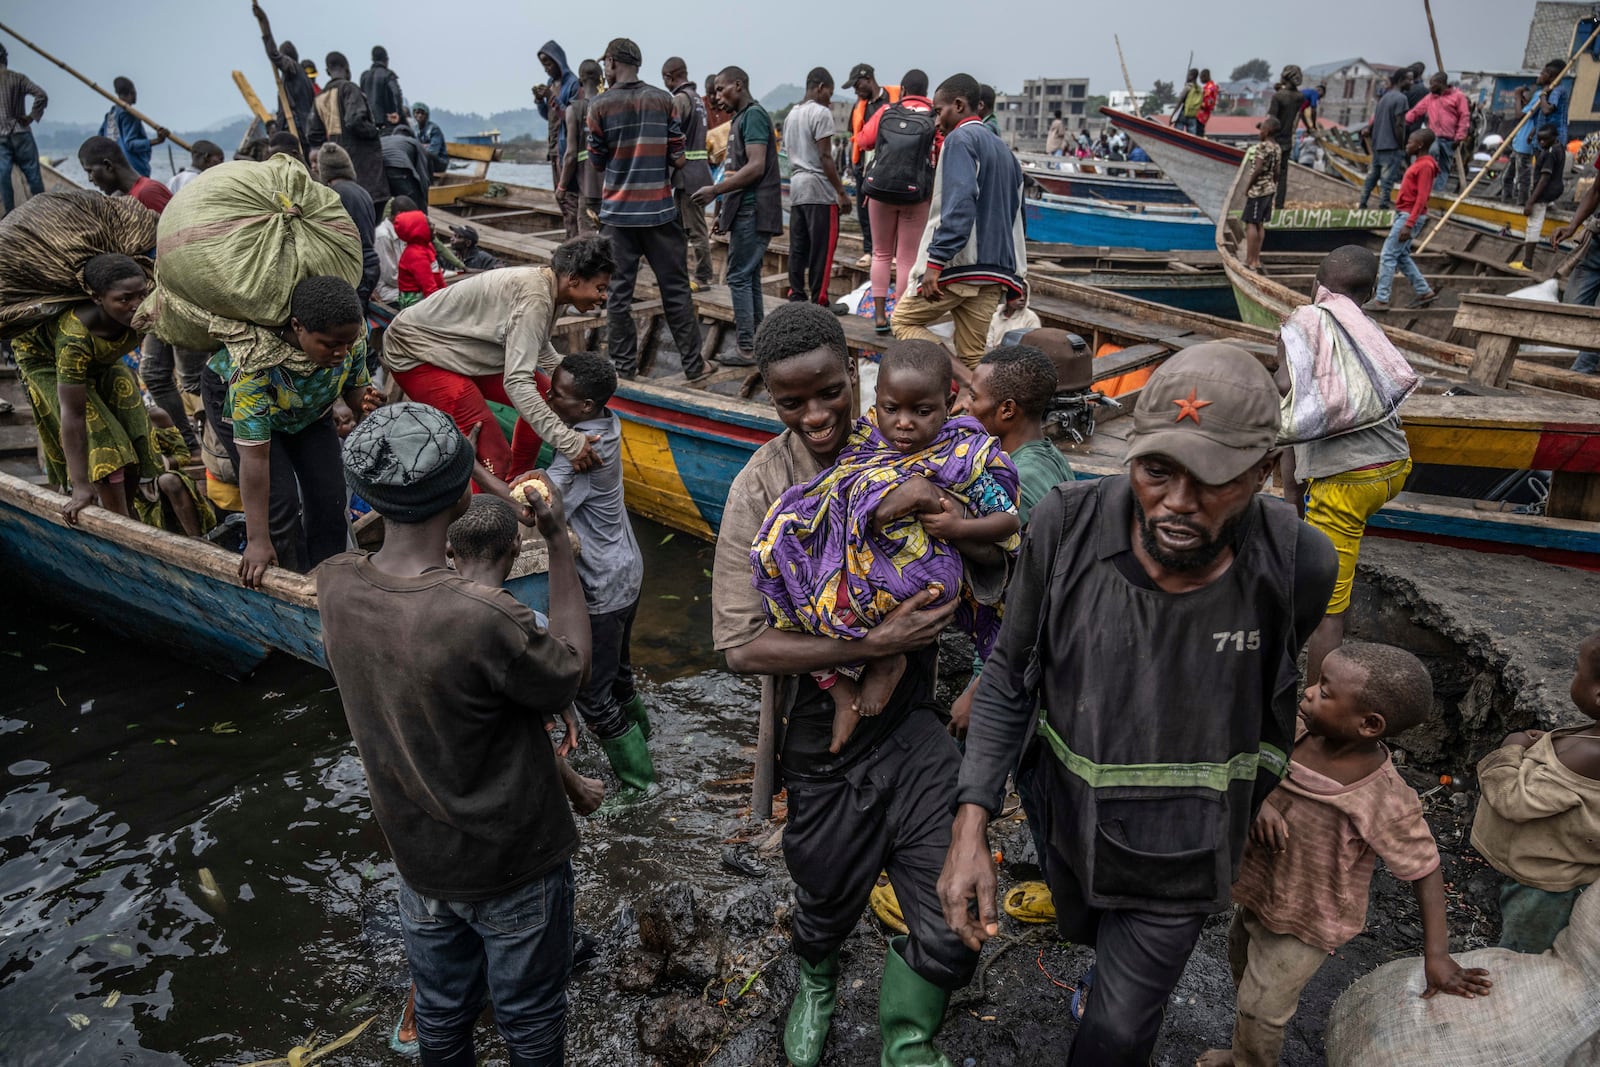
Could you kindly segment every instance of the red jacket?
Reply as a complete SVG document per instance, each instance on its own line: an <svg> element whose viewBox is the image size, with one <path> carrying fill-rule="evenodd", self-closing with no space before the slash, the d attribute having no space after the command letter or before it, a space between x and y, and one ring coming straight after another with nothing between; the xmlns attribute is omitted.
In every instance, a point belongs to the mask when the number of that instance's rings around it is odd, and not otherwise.
<svg viewBox="0 0 1600 1067"><path fill-rule="evenodd" d="M433 247L431 226L426 215L419 210L400 213L392 220L396 233L406 244L398 261L397 288L400 292L420 293L425 296L445 287Z"/></svg>
<svg viewBox="0 0 1600 1067"><path fill-rule="evenodd" d="M1438 163L1431 154L1423 153L1416 157L1405 172L1395 203L1395 211L1408 213L1413 228L1427 211L1429 194L1439 171Z"/></svg>

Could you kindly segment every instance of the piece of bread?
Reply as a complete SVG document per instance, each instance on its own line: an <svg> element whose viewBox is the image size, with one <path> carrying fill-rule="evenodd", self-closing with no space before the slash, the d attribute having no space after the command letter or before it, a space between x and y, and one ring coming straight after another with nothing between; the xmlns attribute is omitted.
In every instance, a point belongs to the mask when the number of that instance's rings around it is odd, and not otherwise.
<svg viewBox="0 0 1600 1067"><path fill-rule="evenodd" d="M529 506L528 494L530 490L536 492L543 500L547 506L552 502L552 494L548 485L539 478L533 478L519 484L511 490L511 496L520 503Z"/></svg>

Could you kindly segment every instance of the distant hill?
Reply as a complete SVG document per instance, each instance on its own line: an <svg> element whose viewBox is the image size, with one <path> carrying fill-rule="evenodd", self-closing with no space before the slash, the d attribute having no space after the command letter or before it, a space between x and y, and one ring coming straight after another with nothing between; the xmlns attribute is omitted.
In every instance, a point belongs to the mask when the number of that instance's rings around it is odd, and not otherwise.
<svg viewBox="0 0 1600 1067"><path fill-rule="evenodd" d="M801 100L805 96L803 87L790 83L784 83L773 89L759 99L760 104L771 113L785 108Z"/></svg>
<svg viewBox="0 0 1600 1067"><path fill-rule="evenodd" d="M503 142L523 137L542 142L546 136L546 124L533 107L493 113L487 116L477 113L458 113L443 109L433 111L430 118L441 126L447 140L454 140L494 129L499 129ZM32 127L41 154L51 158L72 157L85 139L100 132L99 123L58 122L47 118ZM173 131L190 144L199 139L214 141L229 157L237 149L250 121L249 115L242 114L218 121L203 129ZM183 149L173 146L180 166L188 164ZM157 146L156 153L164 153L166 146Z"/></svg>
<svg viewBox="0 0 1600 1067"><path fill-rule="evenodd" d="M479 113L458 113L444 109L434 110L429 117L439 125L448 141L494 129L499 129L502 141L509 141L520 136L526 136L534 140L544 140L547 135L547 124L533 107L498 112L485 116Z"/></svg>

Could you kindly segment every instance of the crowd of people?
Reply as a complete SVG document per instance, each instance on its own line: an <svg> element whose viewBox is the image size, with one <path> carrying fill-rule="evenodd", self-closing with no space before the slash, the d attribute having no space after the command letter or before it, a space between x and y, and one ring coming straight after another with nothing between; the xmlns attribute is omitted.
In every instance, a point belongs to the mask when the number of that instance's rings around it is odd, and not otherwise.
<svg viewBox="0 0 1600 1067"><path fill-rule="evenodd" d="M712 571L712 638L733 672L770 677L783 727L778 759L789 808L781 847L797 893L790 932L801 978L782 1035L791 1065L820 1062L838 995L840 949L870 899L892 898L904 932L890 940L877 997L884 1064L948 1064L936 1041L952 993L969 983L1000 919L987 827L1012 787L1021 798L1044 877L1030 911L1096 955L1074 986L1072 1064L1148 1064L1169 998L1209 916L1233 907L1230 954L1238 1000L1232 1046L1203 1054L1204 1066L1276 1064L1301 991L1328 956L1363 928L1375 859L1414 888L1423 918L1422 995L1492 996L1491 976L1452 959L1441 863L1418 796L1396 770L1386 741L1436 715L1429 673L1409 651L1344 639L1365 522L1399 492L1412 465L1398 410L1410 368L1366 312L1385 307L1396 269L1429 295L1405 248L1440 169L1429 150L1451 140L1448 92L1379 114L1427 125L1407 136L1395 227L1381 257L1347 245L1320 263L1313 300L1284 322L1276 360L1216 341L1181 350L1151 375L1131 412L1125 474L1078 481L1044 422L1075 349L1062 330L1020 328L993 345L989 326L1027 292L1021 167L992 125L993 90L960 72L936 83L915 68L891 86L857 63L846 157L835 160L831 72L815 67L783 127L792 179L790 300L765 314L760 269L768 241L782 230L775 124L736 65L717 71L703 96L678 56L664 61L662 89L641 80L642 49L620 37L574 72L557 41L539 50L553 176L569 237L544 266L501 267L467 225L438 241L424 208L444 143L424 104L407 105L381 45L358 83L342 53L327 53L323 87L255 10L286 91L269 153L316 172L361 235L361 278L303 277L269 341L193 352L143 337L145 399L125 361L150 280L129 255L95 255L82 270L88 298L12 342L69 522L91 504L198 536L226 509L244 514L241 581L257 587L271 564L316 574L326 651L401 884L399 909L414 987L392 1040L432 1065L475 1063L472 1028L486 997L516 1063L561 1063L573 948L575 812L618 811L653 798L652 720L629 655L644 566L625 508L621 422L608 404L640 367L632 310L640 261L650 264L689 384L712 376L691 294L711 284L705 208L716 204L737 328L730 364L752 366L784 430L753 453L728 490ZM1502 944L1522 953L1548 949L1599 869L1589 843L1600 811L1600 751L1583 730L1520 731L1487 757L1474 844L1505 877ZM204 140L168 188L139 170L150 141L137 117L116 110L78 154L94 186L160 213L223 160ZM874 326L886 339L870 410L854 419L859 381L827 288L840 215L856 208L869 246ZM1258 266L1262 226L1283 198L1288 136L1317 106L1288 66L1250 159L1250 266ZM1286 417L1340 348L1353 344L1396 390L1370 419L1328 400L1316 432L1280 448ZM549 613L532 612L502 588L521 552L521 526L536 526L548 549ZM978 651L971 684L948 710L933 695L938 636L955 623ZM606 353L557 351L558 315L607 310ZM1571 699L1582 716L1600 720L1600 634L1581 646ZM1208 70L1192 71L1173 119L1202 135L1217 98ZM609 797L565 762L588 730L622 787ZM197 447L228 461L232 497L208 496L180 468ZM0 130L20 163L21 95L38 89L0 70ZM381 550L346 552L352 501L384 518ZM715 177L705 145L712 126L727 124L727 166ZM376 349L367 329L373 299L398 307ZM1551 174L1532 165L1530 198L1545 195Z"/></svg>

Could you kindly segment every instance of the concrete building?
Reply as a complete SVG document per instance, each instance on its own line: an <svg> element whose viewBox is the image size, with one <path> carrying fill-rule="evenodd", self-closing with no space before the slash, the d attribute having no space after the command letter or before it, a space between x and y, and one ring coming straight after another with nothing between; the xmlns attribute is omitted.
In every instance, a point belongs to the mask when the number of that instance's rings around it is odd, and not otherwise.
<svg viewBox="0 0 1600 1067"><path fill-rule="evenodd" d="M1360 56L1333 62L1304 67L1302 86L1313 88L1326 83L1327 91L1319 108L1319 117L1346 128L1358 128L1370 120L1377 100L1387 88L1388 77L1398 67L1389 64L1371 63Z"/></svg>
<svg viewBox="0 0 1600 1067"><path fill-rule="evenodd" d="M1524 72L1531 78L1550 60L1564 60L1585 43L1596 28L1596 6L1591 3L1546 2L1535 3L1523 59ZM1569 108L1569 132L1571 136L1582 137L1600 128L1600 64L1592 47L1579 55L1566 83L1572 93Z"/></svg>
<svg viewBox="0 0 1600 1067"><path fill-rule="evenodd" d="M1097 113L1091 116L1087 107L1089 80L1085 78L1042 78L1025 80L1021 93L997 94L995 113L1000 125L1002 138L1019 151L1044 151L1048 131L1055 112L1060 111L1069 131L1075 132L1081 128L1096 130L1103 124L1103 118Z"/></svg>

